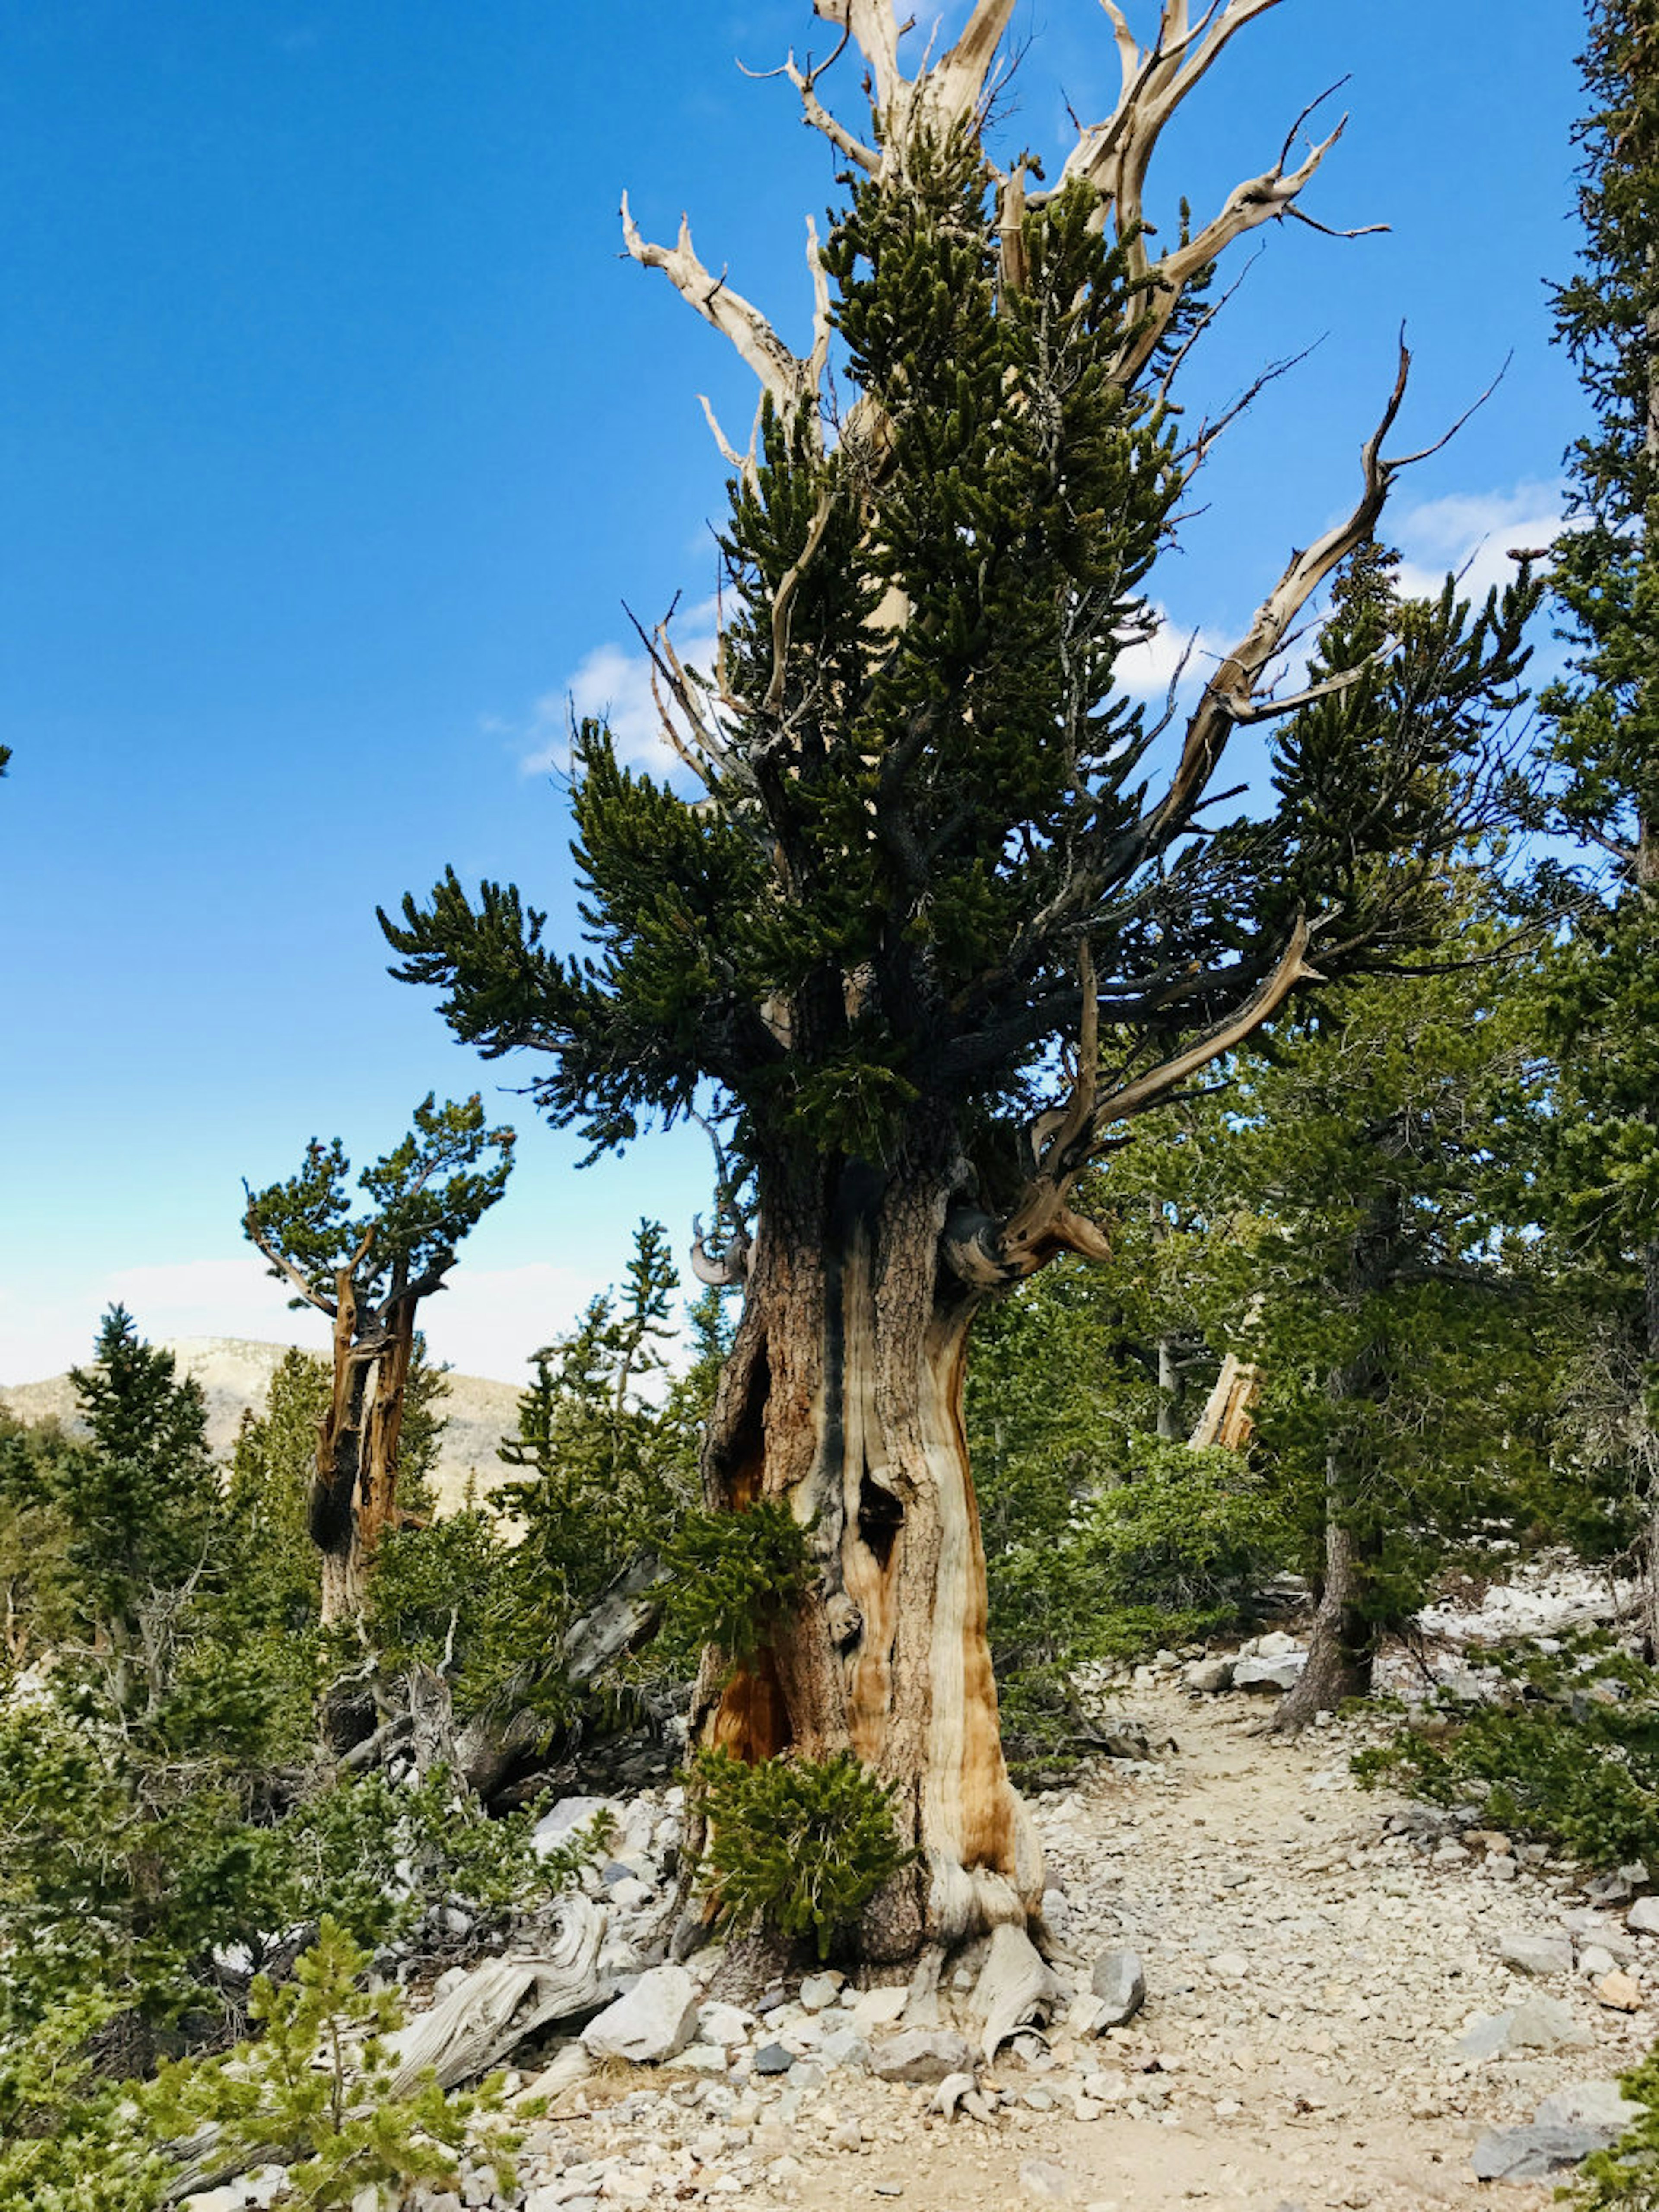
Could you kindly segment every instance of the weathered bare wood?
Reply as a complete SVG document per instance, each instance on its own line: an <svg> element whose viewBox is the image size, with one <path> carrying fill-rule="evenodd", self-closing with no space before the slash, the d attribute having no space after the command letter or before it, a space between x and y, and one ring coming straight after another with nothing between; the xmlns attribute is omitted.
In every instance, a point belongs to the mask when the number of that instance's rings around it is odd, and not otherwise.
<svg viewBox="0 0 1659 2212"><path fill-rule="evenodd" d="M1229 1353L1188 1441L1194 1449L1217 1446L1240 1452L1245 1448L1254 1432L1254 1407L1260 1393L1261 1371L1256 1364L1240 1362L1235 1355Z"/></svg>
<svg viewBox="0 0 1659 2212"><path fill-rule="evenodd" d="M655 1553L644 1553L613 1583L598 1605L571 1625L563 1639L563 1679L573 1686L585 1686L641 1643L659 1620L665 1601L667 1571Z"/></svg>
<svg viewBox="0 0 1659 2212"><path fill-rule="evenodd" d="M992 1931L989 1948L971 2000L972 2011L983 2023L981 2048L987 2063L994 2063L1000 2047L1022 2027L1045 2020L1060 1996L1060 1984L1023 1928L1003 1924Z"/></svg>
<svg viewBox="0 0 1659 2212"><path fill-rule="evenodd" d="M555 1940L547 1952L531 1957L513 1956L484 1961L434 2006L386 2039L398 2069L388 2094L392 2099L408 2094L429 2067L446 2088L479 2079L503 2063L538 2028L589 2011L601 2001L602 1993L596 1969L605 1920L601 1910L584 1896L572 1895L561 1902Z"/></svg>

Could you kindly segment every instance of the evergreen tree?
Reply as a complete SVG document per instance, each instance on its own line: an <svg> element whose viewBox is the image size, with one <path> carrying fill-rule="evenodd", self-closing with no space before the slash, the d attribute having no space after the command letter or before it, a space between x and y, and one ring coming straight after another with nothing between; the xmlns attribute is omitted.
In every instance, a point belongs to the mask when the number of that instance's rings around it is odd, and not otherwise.
<svg viewBox="0 0 1659 2212"><path fill-rule="evenodd" d="M1368 1690L1381 1635L1417 1611L1456 1543L1526 1518L1547 1440L1553 1374L1528 1200L1517 1166L1536 1152L1544 1073L1536 1062L1536 992L1465 902L1448 911L1442 972L1347 983L1276 1028L1267 1054L1245 1056L1233 1105L1240 1122L1231 1148L1239 1201L1255 1215L1252 1233L1236 1246L1236 1307L1251 1316L1243 1334L1262 1373L1254 1452L1304 1533L1304 1559L1320 1595L1307 1667L1276 1717L1288 1729Z"/></svg>
<svg viewBox="0 0 1659 2212"><path fill-rule="evenodd" d="M289 1350L272 1376L262 1413L245 1412L233 1452L227 1491L227 1516L235 1563L233 1581L235 1595L264 1616L307 1628L316 1621L320 1601L321 1562L308 1538L308 1498L315 1471L318 1435L328 1411L332 1386L328 1362L297 1349Z"/></svg>
<svg viewBox="0 0 1659 2212"><path fill-rule="evenodd" d="M69 1483L64 1464L83 1448L64 1437L58 1426L28 1427L0 1411L0 1667L9 1671L26 1668L73 1625L72 1578L67 1559L68 1532L58 1497Z"/></svg>
<svg viewBox="0 0 1659 2212"><path fill-rule="evenodd" d="M1558 821L1586 850L1577 920L1553 967L1551 1024L1562 1067L1556 1161L1557 1224L1569 1237L1603 1313L1603 1383L1626 1401L1608 1426L1623 1433L1627 1480L1646 1521L1641 1549L1649 1589L1649 1640L1659 1652L1659 564L1654 531L1659 501L1659 19L1650 0L1594 0L1583 68L1592 107L1577 132L1584 161L1578 202L1585 237L1577 275L1556 293L1558 334L1578 368L1595 422L1569 457L1575 491L1568 532L1556 544L1554 584L1571 642L1571 675L1546 699L1556 731Z"/></svg>
<svg viewBox="0 0 1659 2212"><path fill-rule="evenodd" d="M694 1109L713 1121L754 1190L755 1223L724 1254L745 1302L707 1437L705 1489L729 1512L773 1500L811 1531L817 1571L748 1663L705 1662L692 1715L697 1737L750 1761L855 1753L896 1787L910 1863L866 1912L860 1941L883 1957L1004 1921L1041 1892L1041 1855L1003 1766L960 1393L971 1323L983 1302L1069 1250L1103 1257L1105 1240L1072 1203L1076 1180L1121 1123L1167 1097L1280 1008L1317 957L1326 974L1415 941L1442 854L1464 826L1471 757L1513 694L1529 587L1472 611L1448 595L1354 663L1327 653L1322 716L1275 748L1278 793L1266 819L1211 822L1233 732L1295 713L1272 678L1297 617L1374 530L1400 465L1382 453L1404 400L1404 362L1350 513L1291 562L1196 700L1167 781L1153 790L1161 731L1116 680L1120 657L1157 624L1147 585L1213 437L1184 432L1170 396L1205 325L1204 285L1242 233L1293 211L1327 148L1236 191L1214 221L1152 237L1142 204L1147 163L1168 118L1261 5L1238 0L1194 25L1167 0L1155 49L1132 59L1117 113L1084 133L1049 190L1030 157L999 169L984 143L985 88L1013 0L979 0L955 46L907 64L890 0L834 10L868 64L872 118L861 137L796 78L851 172L850 191L818 249L817 340L804 359L693 248L626 238L758 371L763 398L752 453L732 455L724 629L715 669L686 668L665 624L652 643L673 738L700 795L625 769L601 726L576 732L572 799L590 951L562 960L515 888L445 880L386 927L404 978L438 987L455 1034L491 1056L528 1048L551 1060L532 1089L548 1116L605 1149Z"/></svg>
<svg viewBox="0 0 1659 2212"><path fill-rule="evenodd" d="M501 1487L495 1501L520 1531L500 1582L489 1624L494 1696L567 1721L580 1703L566 1672L564 1637L572 1626L638 1562L654 1574L657 1556L696 1497L696 1390L662 1387L677 1278L659 1224L641 1222L623 1285L592 1301L576 1329L536 1356L534 1378L520 1401L518 1433L501 1446L501 1457L523 1477ZM660 1603L653 1601L641 1619L654 1620ZM704 1330L716 1325L705 1310Z"/></svg>
<svg viewBox="0 0 1659 2212"><path fill-rule="evenodd" d="M354 1215L346 1187L350 1165L337 1139L326 1146L313 1139L298 1176L248 1196L243 1230L270 1263L269 1272L331 1321L334 1338L331 1393L319 1430L308 1510L309 1530L322 1555L322 1615L325 1625L357 1616L364 1607L367 1572L382 1533L398 1519L404 1431L410 1414L420 1302L442 1288L462 1240L502 1194L511 1167L513 1131L487 1128L481 1097L438 1106L431 1093L415 1110L411 1130L391 1152L362 1171L357 1182L367 1204ZM425 1385L412 1439L424 1455L434 1441L421 1407L435 1403L436 1385Z"/></svg>
<svg viewBox="0 0 1659 2212"><path fill-rule="evenodd" d="M93 1629L120 1638L130 1634L142 1599L152 1587L171 1587L202 1565L219 1508L219 1482L207 1443L205 1403L194 1380L178 1380L173 1354L142 1340L132 1316L118 1304L104 1316L89 1367L71 1369L70 1376L91 1436L88 1449L61 1460L57 1496L68 1530L67 1554Z"/></svg>

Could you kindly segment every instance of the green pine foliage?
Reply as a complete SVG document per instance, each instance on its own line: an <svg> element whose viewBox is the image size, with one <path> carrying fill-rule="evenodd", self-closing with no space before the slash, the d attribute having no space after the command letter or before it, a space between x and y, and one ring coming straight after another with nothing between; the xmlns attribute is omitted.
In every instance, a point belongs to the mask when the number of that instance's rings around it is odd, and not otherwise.
<svg viewBox="0 0 1659 2212"><path fill-rule="evenodd" d="M990 171L973 143L913 147L901 189L856 179L823 252L850 393L880 432L829 441L816 415L763 410L757 473L730 486L721 696L736 704L695 799L622 766L602 725L577 731L571 793L587 953L561 957L517 888L487 883L471 898L453 872L384 925L403 978L437 988L456 1036L492 1057L527 1048L551 1057L532 1086L543 1111L603 1149L713 1099L745 1169L787 1176L827 1157L891 1164L956 1132L987 1204L1011 1193L1019 1128L1046 1096L1049 1046L1077 1029L1079 939L1085 934L1127 1055L1204 1028L1277 964L1297 908L1323 907L1334 884L1353 915L1330 939L1334 966L1409 937L1423 883L1467 809L1468 757L1514 697L1530 586L1474 612L1449 599L1413 616L1387 666L1276 748L1279 799L1269 819L1200 829L1194 789L1161 810L1146 799L1157 731L1113 678L1119 656L1155 620L1144 588L1188 488L1176 420L1157 395L1158 350L1132 373L1145 307L1129 249L1101 232L1091 190L1075 184L1027 210L1018 283L1000 277ZM781 1002L792 1010L787 1048L762 1010ZM872 619L894 594L908 611L897 628Z"/></svg>
<svg viewBox="0 0 1659 2212"><path fill-rule="evenodd" d="M156 2124L183 2138L207 2123L218 2127L226 2154L251 2166L279 2158L288 2167L283 2202L318 2212L342 2212L362 2189L386 2186L399 2194L417 2184L451 2187L459 2180L458 2160L474 2113L499 2103L499 2084L490 2083L478 2095L446 2095L430 2072L412 2091L394 2096L397 2057L388 2039L403 2022L403 2004L391 1989L368 1993L358 1985L371 1960L336 1922L325 1917L315 1944L298 1960L292 1980L278 1987L262 1977L253 1986L248 2014L258 2034L233 2058L163 2067L147 2104Z"/></svg>
<svg viewBox="0 0 1659 2212"><path fill-rule="evenodd" d="M73 1627L75 1577L68 1559L69 1529L59 1500L70 1483L64 1462L80 1449L55 1426L27 1427L0 1412L0 1681L8 1681L46 1656Z"/></svg>
<svg viewBox="0 0 1659 2212"><path fill-rule="evenodd" d="M1136 1658L1157 1647L1226 1632L1249 1617L1256 1589L1294 1556L1294 1531L1258 1469L1230 1451L1198 1452L1156 1431L1166 1407L1160 1383L1159 1342L1175 1346L1187 1377L1205 1387L1219 1363L1206 1344L1200 1317L1235 1289L1214 1267L1210 1224L1157 1196L1188 1154L1194 1109L1150 1117L1131 1155L1137 1188L1118 1188L1110 1265L1054 1267L981 1319L967 1395L968 1424L987 1563L990 1640L999 1686L1005 1745L1018 1771L1044 1771L1088 1753L1092 1730L1070 1678L1085 1663ZM1194 1419L1204 1392L1198 1386L1185 1409Z"/></svg>
<svg viewBox="0 0 1659 2212"><path fill-rule="evenodd" d="M1659 1674L1599 1632L1580 1632L1553 1652L1527 1644L1490 1655L1504 1676L1504 1694L1495 1698L1441 1694L1426 1722L1402 1731L1392 1744L1358 1754L1355 1768L1368 1783L1402 1786L1434 1803L1476 1805L1485 1824L1547 1840L1592 1866L1615 1867L1659 1856Z"/></svg>
<svg viewBox="0 0 1659 2212"><path fill-rule="evenodd" d="M564 1635L631 1566L660 1553L696 1498L699 1405L708 1382L669 1382L666 1354L678 1279L660 1226L641 1222L623 1285L592 1302L574 1330L536 1356L533 1377L520 1401L517 1435L503 1442L501 1458L520 1474L493 1493L486 1510L388 1539L382 1569L388 1588L374 1598L380 1633L399 1648L452 1654L457 1705L463 1711L538 1712L550 1731L578 1718L591 1692L573 1692L562 1661ZM635 1695L651 1677L648 1659L626 1682L600 1687Z"/></svg>
<svg viewBox="0 0 1659 2212"><path fill-rule="evenodd" d="M307 1526L307 1499L315 1469L318 1433L332 1390L329 1366L324 1359L295 1349L287 1352L273 1376L262 1413L245 1413L234 1449L226 1491L226 1515L237 1562L233 1581L237 1600L283 1626L307 1631L315 1626L319 1607L320 1568Z"/></svg>
<svg viewBox="0 0 1659 2212"><path fill-rule="evenodd" d="M1237 1337L1263 1369L1255 1454L1300 1534L1304 1565L1319 1577L1326 1526L1335 1517L1352 1538L1358 1608L1381 1623L1402 1620L1419 1607L1462 1539L1489 1537L1531 1517L1545 1456L1552 1376L1547 1285L1540 1280L1523 1164L1535 1155L1543 1096L1535 1038L1535 994L1524 971L1503 966L1502 932L1461 898L1447 906L1437 969L1346 985L1274 1031L1266 1051L1244 1057L1230 1105L1238 1121L1230 1148L1238 1203L1252 1214L1250 1233L1234 1241L1235 1310L1254 1316Z"/></svg>
<svg viewBox="0 0 1659 2212"><path fill-rule="evenodd" d="M542 1798L494 1818L441 1764L421 1778L394 1784L380 1773L342 1778L310 1794L285 1818L281 1832L287 1925L331 1911L354 1940L378 1945L411 1934L443 1906L457 1907L474 1923L481 1940L501 1931L514 1914L532 1910L563 1893L592 1863L606 1838L586 1826L577 1829L550 1851L536 1847L533 1829L548 1806Z"/></svg>
<svg viewBox="0 0 1659 2212"><path fill-rule="evenodd" d="M59 2006L34 2038L0 2051L0 2212L153 2212L176 2198L183 2171L179 2145L211 2139L215 2155L236 2171L275 2162L286 2168L275 2205L339 2212L364 2189L385 2187L399 2197L419 2183L444 2188L459 2180L458 2156L470 2138L495 2150L504 2187L517 2137L479 2118L500 2112L499 2082L447 2095L431 2074L395 2095L397 2062L390 2039L404 2023L404 2006L396 1990L362 1987L371 1958L327 1915L286 1983L256 1978L246 2008L252 2038L220 2057L164 2061L152 2081L101 2082L91 2075L86 2051L105 2014L96 1999Z"/></svg>
<svg viewBox="0 0 1659 2212"><path fill-rule="evenodd" d="M1609 1373L1627 1377L1627 1485L1651 1513L1659 1467L1653 1399L1659 1380L1659 1051L1652 1012L1659 994L1659 569L1653 553L1659 501L1659 453L1651 436L1652 397L1659 375L1659 100L1653 13L1648 0L1595 0L1583 68L1591 110L1578 129L1583 243L1577 274L1556 291L1557 334L1577 368L1595 421L1569 457L1575 492L1567 531L1556 544L1553 585L1571 646L1570 675L1545 697L1554 732L1553 822L1579 843L1576 914L1550 967L1549 1033L1562 1065L1551 1173L1558 1224L1585 1265L1586 1289L1601 1305Z"/></svg>
<svg viewBox="0 0 1659 2212"><path fill-rule="evenodd" d="M244 1228L270 1261L269 1273L304 1292L289 1303L333 1302L340 1269L351 1272L356 1304L366 1312L407 1297L421 1285L433 1289L454 1261L457 1245L503 1194L511 1168L514 1132L488 1127L480 1096L439 1105L431 1093L414 1109L411 1129L386 1153L362 1170L356 1179L362 1202L355 1212L348 1182L352 1167L339 1140L312 1140L299 1173L248 1196Z"/></svg>
<svg viewBox="0 0 1659 2212"><path fill-rule="evenodd" d="M898 1843L893 1820L894 1786L884 1784L849 1753L817 1761L787 1754L750 1765L720 1749L700 1752L691 1771L692 1799L708 1826L698 1873L699 1887L717 1903L721 1926L738 1933L761 1927L793 1945L811 1942L820 1961L830 1956L838 1941L850 1935L870 1899L913 1857Z"/></svg>
<svg viewBox="0 0 1659 2212"><path fill-rule="evenodd" d="M206 1439L204 1402L198 1385L176 1377L173 1355L142 1340L131 1316L117 1304L104 1316L90 1365L70 1372L82 1417L91 1431L91 1449L62 1459L57 1497L69 1534L68 1559L85 1600L88 1629L122 1641L131 1637L138 1607L152 1587L175 1585L202 1565L220 1513L219 1485Z"/></svg>
<svg viewBox="0 0 1659 2212"><path fill-rule="evenodd" d="M689 1656L704 1645L714 1647L732 1665L750 1661L767 1639L769 1630L799 1593L813 1567L809 1537L785 1502L762 1499L739 1515L696 1510L685 1514L663 1547L663 1562L668 1575L666 1605L668 1631Z"/></svg>

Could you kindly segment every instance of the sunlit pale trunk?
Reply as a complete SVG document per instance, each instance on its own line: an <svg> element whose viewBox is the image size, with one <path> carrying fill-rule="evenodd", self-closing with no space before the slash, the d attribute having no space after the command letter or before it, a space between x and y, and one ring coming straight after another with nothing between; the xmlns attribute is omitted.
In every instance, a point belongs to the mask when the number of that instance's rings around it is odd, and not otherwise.
<svg viewBox="0 0 1659 2212"><path fill-rule="evenodd" d="M709 1503L739 1512L759 1498L785 1499L811 1536L817 1571L803 1602L781 1622L753 1664L728 1679L720 1654L706 1656L693 1715L698 1737L753 1762L787 1750L819 1758L848 1747L897 1790L897 1826L921 1857L875 1899L858 1934L866 1957L903 1960L928 1941L953 1942L1000 1923L1023 1923L1041 1895L1041 1851L1004 1765L987 1629L986 1571L962 1414L968 1336L977 1300L944 1267L939 1244L951 1188L945 1172L915 1169L882 1175L857 1164L823 1170L809 1184L765 1188L741 1326L720 1384L704 1464Z"/></svg>

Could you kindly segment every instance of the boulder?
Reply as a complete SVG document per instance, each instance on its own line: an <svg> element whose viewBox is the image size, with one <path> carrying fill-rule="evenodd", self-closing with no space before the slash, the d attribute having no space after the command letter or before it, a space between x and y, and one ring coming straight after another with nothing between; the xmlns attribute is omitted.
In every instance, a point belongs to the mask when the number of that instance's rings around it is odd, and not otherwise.
<svg viewBox="0 0 1659 2212"><path fill-rule="evenodd" d="M1111 1949L1099 1955L1093 1966L1091 1983L1091 1992L1105 2008L1093 2032L1125 2025L1140 2010L1146 2000L1146 1988L1142 1960L1133 1949Z"/></svg>
<svg viewBox="0 0 1659 2212"><path fill-rule="evenodd" d="M973 2073L975 2062L974 2050L963 2037L951 2031L910 2029L881 2039L872 2049L872 2070L881 2080L918 2084L938 2084L957 2073Z"/></svg>
<svg viewBox="0 0 1659 2212"><path fill-rule="evenodd" d="M716 2078L724 2076L728 2069L727 2053L717 2044L694 2042L664 2063L674 2069L705 2077Z"/></svg>
<svg viewBox="0 0 1659 2212"><path fill-rule="evenodd" d="M622 1808L611 1800L592 1796L574 1796L559 1800L538 1823L532 1833L532 1846L540 1856L568 1840L573 1831L603 1817L613 1830L622 1818Z"/></svg>
<svg viewBox="0 0 1659 2212"><path fill-rule="evenodd" d="M1587 2044L1593 2039L1589 2030L1580 2026L1567 2006L1558 1999L1540 1996L1509 2012L1475 2019L1455 2046L1460 2055L1478 2060L1522 2049L1546 2049Z"/></svg>
<svg viewBox="0 0 1659 2212"><path fill-rule="evenodd" d="M1183 1680L1188 1688L1195 1692L1211 1694L1224 1692L1233 1686L1237 1662L1230 1658L1214 1658L1193 1662L1184 1669Z"/></svg>
<svg viewBox="0 0 1659 2212"><path fill-rule="evenodd" d="M581 2034L584 2045L594 2057L621 2057L635 2063L653 2063L676 2055L690 2043L696 2025L702 1993L690 1972L681 1966L665 1965L648 1970L629 1991L591 2021Z"/></svg>
<svg viewBox="0 0 1659 2212"><path fill-rule="evenodd" d="M757 2051L753 2063L753 2072L763 2076L775 2076L787 2074L794 2063L793 2055L781 2043L774 2041L762 2045Z"/></svg>
<svg viewBox="0 0 1659 2212"><path fill-rule="evenodd" d="M730 2050L744 2044L755 2022L754 2015L732 2004L713 2001L702 2006L698 2017L699 2040Z"/></svg>
<svg viewBox="0 0 1659 2212"><path fill-rule="evenodd" d="M1499 1935L1498 1949L1504 1963L1525 1974L1541 1977L1571 1973L1573 1963L1571 1942L1567 1936L1545 1936L1525 1931L1511 1930Z"/></svg>
<svg viewBox="0 0 1659 2212"><path fill-rule="evenodd" d="M854 2024L836 2028L823 2035L818 2046L817 2054L828 2065L858 2071L869 2070L872 2057L871 2047Z"/></svg>
<svg viewBox="0 0 1659 2212"><path fill-rule="evenodd" d="M1597 2126L1621 2132L1640 2118L1645 2107L1625 2097L1617 2078L1602 2078L1566 2086L1546 2097L1534 2111L1534 2122L1540 2126Z"/></svg>
<svg viewBox="0 0 1659 2212"><path fill-rule="evenodd" d="M878 2029L894 2025L905 2012L910 1998L910 1989L906 1984L864 1990L856 1998L852 2008L854 2020L860 2030L867 2034Z"/></svg>
<svg viewBox="0 0 1659 2212"><path fill-rule="evenodd" d="M1306 1653L1294 1650L1277 1655L1259 1656L1240 1660L1235 1666L1232 1686L1236 1690L1287 1692L1296 1685L1306 1666Z"/></svg>
<svg viewBox="0 0 1659 2212"><path fill-rule="evenodd" d="M1659 1897L1650 1896L1637 1899L1626 1915L1626 1924L1632 1933L1645 1936L1659 1936Z"/></svg>
<svg viewBox="0 0 1659 2212"><path fill-rule="evenodd" d="M1544 2179L1572 2169L1592 2153L1609 2147L1613 2138L1606 2129L1584 2125L1533 2125L1490 2131L1477 2143L1471 2160L1476 2178L1481 2181Z"/></svg>

